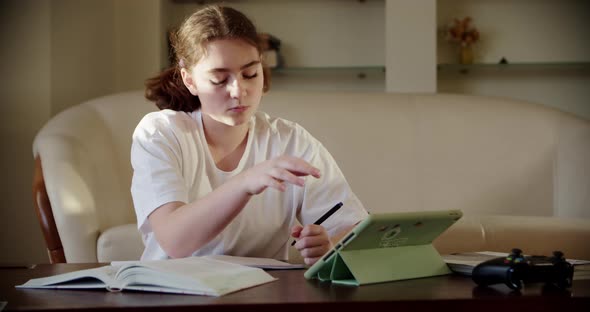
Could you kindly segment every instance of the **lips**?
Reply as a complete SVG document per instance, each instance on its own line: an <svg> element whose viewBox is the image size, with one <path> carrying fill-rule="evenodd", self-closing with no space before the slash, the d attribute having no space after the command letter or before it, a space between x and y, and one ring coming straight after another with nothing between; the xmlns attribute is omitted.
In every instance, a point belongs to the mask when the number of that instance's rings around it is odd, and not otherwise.
<svg viewBox="0 0 590 312"><path fill-rule="evenodd" d="M235 106L237 107L233 107L229 109L230 111L235 112L243 112L247 110L248 108L248 106Z"/></svg>

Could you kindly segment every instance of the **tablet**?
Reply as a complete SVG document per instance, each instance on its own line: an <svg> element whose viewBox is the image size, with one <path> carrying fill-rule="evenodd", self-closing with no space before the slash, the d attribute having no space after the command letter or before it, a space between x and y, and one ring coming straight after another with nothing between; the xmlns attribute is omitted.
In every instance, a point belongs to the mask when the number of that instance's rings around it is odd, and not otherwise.
<svg viewBox="0 0 590 312"><path fill-rule="evenodd" d="M386 280L401 279L434 275L450 272L441 257L431 244L436 238L462 217L462 212L458 210L441 210L437 211L402 212L394 213L373 213L358 224L348 233L328 252L304 273L305 278L338 281L345 283L360 284ZM388 268L399 266L393 269Z"/></svg>

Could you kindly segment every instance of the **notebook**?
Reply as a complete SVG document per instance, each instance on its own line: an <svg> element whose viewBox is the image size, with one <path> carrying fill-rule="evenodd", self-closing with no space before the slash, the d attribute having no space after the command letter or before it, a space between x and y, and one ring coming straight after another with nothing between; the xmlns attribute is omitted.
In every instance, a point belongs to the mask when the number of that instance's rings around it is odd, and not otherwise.
<svg viewBox="0 0 590 312"><path fill-rule="evenodd" d="M336 284L359 285L448 274L451 272L439 253L432 245L432 241L462 217L462 212L458 210L442 210L440 211L430 211L371 214L356 226L336 244L333 249L328 252L304 273L305 278L331 282Z"/></svg>

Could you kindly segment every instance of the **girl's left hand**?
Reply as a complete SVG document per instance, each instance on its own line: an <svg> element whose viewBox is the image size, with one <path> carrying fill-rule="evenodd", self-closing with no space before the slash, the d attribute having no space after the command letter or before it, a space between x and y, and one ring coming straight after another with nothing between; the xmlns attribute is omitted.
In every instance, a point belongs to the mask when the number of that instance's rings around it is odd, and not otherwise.
<svg viewBox="0 0 590 312"><path fill-rule="evenodd" d="M304 227L297 225L293 226L291 230L291 236L297 239L295 246L302 256L306 265L311 265L318 261L322 256L332 248L332 243L325 228L321 225L309 224Z"/></svg>

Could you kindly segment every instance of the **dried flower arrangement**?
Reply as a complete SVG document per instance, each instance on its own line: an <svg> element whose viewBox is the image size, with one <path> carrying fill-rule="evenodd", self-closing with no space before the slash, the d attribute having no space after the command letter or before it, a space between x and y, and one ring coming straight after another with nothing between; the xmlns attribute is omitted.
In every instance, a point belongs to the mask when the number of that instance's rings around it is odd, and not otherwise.
<svg viewBox="0 0 590 312"><path fill-rule="evenodd" d="M447 32L447 36L448 40L452 42L456 42L463 46L471 45L476 42L480 39L480 35L478 31L472 24L472 17L466 17L463 19L454 19L453 23L449 27Z"/></svg>
<svg viewBox="0 0 590 312"><path fill-rule="evenodd" d="M478 30L472 25L472 17L466 17L462 19L454 19L454 20L445 31L447 40L451 42L458 43L460 48L459 62L463 64L469 64L473 63L474 56L472 49L472 45L480 39L480 34Z"/></svg>

